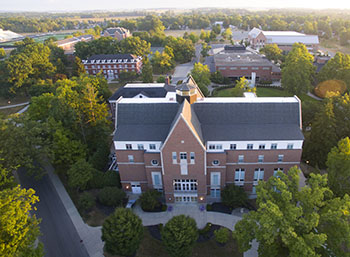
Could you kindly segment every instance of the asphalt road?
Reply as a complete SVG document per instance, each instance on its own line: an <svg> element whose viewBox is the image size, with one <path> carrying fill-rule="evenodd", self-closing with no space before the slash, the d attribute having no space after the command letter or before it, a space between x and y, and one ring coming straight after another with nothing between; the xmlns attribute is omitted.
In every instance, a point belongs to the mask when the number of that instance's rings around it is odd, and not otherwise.
<svg viewBox="0 0 350 257"><path fill-rule="evenodd" d="M38 181L30 177L27 177L24 173L24 169L20 169L18 173L22 186L26 188L33 188L39 197L39 202L36 206L38 210L34 212L38 218L41 218L40 228L42 235L39 239L44 245L45 255L47 257L89 257L84 245L80 242L80 238L72 222L48 176L46 175Z"/></svg>

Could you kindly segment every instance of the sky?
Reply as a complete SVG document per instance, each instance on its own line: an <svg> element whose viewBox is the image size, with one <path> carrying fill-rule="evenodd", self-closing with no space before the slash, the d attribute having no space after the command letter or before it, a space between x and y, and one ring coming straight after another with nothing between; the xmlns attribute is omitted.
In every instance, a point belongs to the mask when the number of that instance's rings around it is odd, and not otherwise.
<svg viewBox="0 0 350 257"><path fill-rule="evenodd" d="M337 9L350 9L350 0L335 0L331 1L327 0L262 0L195 0L135 0L131 1L119 0L0 0L0 11L73 11L96 10L115 11L130 10L150 8L178 8L182 9L187 8L213 7L232 8L299 8L326 9L330 8Z"/></svg>

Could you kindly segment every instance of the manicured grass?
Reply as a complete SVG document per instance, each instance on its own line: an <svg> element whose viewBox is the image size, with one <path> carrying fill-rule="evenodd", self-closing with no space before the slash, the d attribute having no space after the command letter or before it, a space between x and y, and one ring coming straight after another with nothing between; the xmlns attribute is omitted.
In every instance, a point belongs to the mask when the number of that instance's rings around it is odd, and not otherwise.
<svg viewBox="0 0 350 257"><path fill-rule="evenodd" d="M38 37L34 39L36 42L40 42L42 43L47 39L51 37L55 37L57 40L61 40L65 38L65 37L70 34L53 34L51 35L47 35L40 37Z"/></svg>
<svg viewBox="0 0 350 257"><path fill-rule="evenodd" d="M182 37L186 31L189 34L193 32L194 33L197 35L200 35L201 31L200 29L194 29L192 30L166 30L164 31L166 35L167 36Z"/></svg>
<svg viewBox="0 0 350 257"><path fill-rule="evenodd" d="M291 97L294 95L283 90L274 88L264 88L258 87L256 93L258 97ZM233 93L232 88L225 88L227 89L219 90L215 95L215 97L230 97L234 96ZM319 101L305 94L304 94L300 96L299 97L302 102L319 102Z"/></svg>
<svg viewBox="0 0 350 257"><path fill-rule="evenodd" d="M239 253L236 242L231 237L228 243L223 247L218 245L213 238L210 240L205 242L197 243L195 244L191 257L222 257L226 256L235 257L242 257L244 253ZM145 228L144 238L136 254L136 257L169 257L165 249L162 244L162 242L155 239L149 233L147 228ZM106 257L120 257L115 255L113 255L115 256L104 253Z"/></svg>

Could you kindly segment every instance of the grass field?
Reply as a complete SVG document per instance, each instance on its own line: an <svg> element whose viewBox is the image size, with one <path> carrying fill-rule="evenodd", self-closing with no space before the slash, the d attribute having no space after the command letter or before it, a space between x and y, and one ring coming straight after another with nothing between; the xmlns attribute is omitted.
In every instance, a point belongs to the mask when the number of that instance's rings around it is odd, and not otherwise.
<svg viewBox="0 0 350 257"><path fill-rule="evenodd" d="M350 47L348 46L341 46L337 40L333 39L321 39L320 42L320 46L324 48L324 50L326 50L332 53L341 52L346 54L350 54Z"/></svg>
<svg viewBox="0 0 350 257"><path fill-rule="evenodd" d="M93 21L98 22L106 20L120 20L131 19L135 19L145 17L143 16L126 16L120 17L122 16L118 16L114 17L105 17L87 18L79 18L81 17L73 18L67 18L67 20L74 21L84 22L85 21Z"/></svg>
<svg viewBox="0 0 350 257"><path fill-rule="evenodd" d="M69 33L65 34L57 34L47 35L36 38L33 39L37 42L43 43L46 39L47 39L51 37L55 37L57 40L61 40L65 38L68 34L69 35L71 34Z"/></svg>
<svg viewBox="0 0 350 257"><path fill-rule="evenodd" d="M241 257L244 255L238 251L236 243L231 237L230 240L224 247L220 246L216 243L214 239L205 242L197 243L195 245L192 252L192 257L222 257L226 256L235 257ZM167 253L164 247L163 248L162 242L155 239L149 233L147 228L145 228L144 238L136 254L136 257L171 257ZM120 257L120 256L105 254L106 257Z"/></svg>
<svg viewBox="0 0 350 257"><path fill-rule="evenodd" d="M294 95L283 90L272 88L264 88L258 87L256 93L258 97L290 97ZM228 88L218 91L217 92L216 97L232 97L232 88ZM305 94L299 97L301 101L317 102L318 100L315 99Z"/></svg>

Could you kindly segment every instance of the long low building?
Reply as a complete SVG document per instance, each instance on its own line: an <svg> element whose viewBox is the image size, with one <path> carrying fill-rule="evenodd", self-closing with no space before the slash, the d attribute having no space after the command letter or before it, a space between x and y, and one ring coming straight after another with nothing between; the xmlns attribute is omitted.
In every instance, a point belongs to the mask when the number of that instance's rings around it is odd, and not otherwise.
<svg viewBox="0 0 350 257"><path fill-rule="evenodd" d="M257 82L262 81L273 81L281 79L281 72L280 68L271 62L266 58L252 51L246 50L246 48L242 46L238 46L234 47L224 47L226 49L214 55L214 63L216 71L220 71L223 76L236 80L243 76L248 79L253 78L252 74L255 73L256 79Z"/></svg>
<svg viewBox="0 0 350 257"><path fill-rule="evenodd" d="M102 71L102 72L107 79L113 79L117 78L121 72L132 72L141 73L142 67L142 57L129 54L101 54L99 55L94 55L85 60L81 60L84 66L87 73L91 75L95 75Z"/></svg>
<svg viewBox="0 0 350 257"><path fill-rule="evenodd" d="M277 44L279 48L286 52L291 51L293 43L301 43L305 44L309 51L317 51L319 44L319 39L317 35L306 35L306 34L293 31L264 31L257 28L253 28L248 34L248 38L250 45L254 48L259 49L263 47L268 44Z"/></svg>
<svg viewBox="0 0 350 257"><path fill-rule="evenodd" d="M68 38L61 40L56 41L55 43L58 47L62 48L65 52L65 54L70 55L74 54L75 50L75 45L79 42L88 42L94 40L94 37L91 35L83 35L81 36Z"/></svg>
<svg viewBox="0 0 350 257"><path fill-rule="evenodd" d="M233 184L243 187L253 198L256 194L256 187L259 182L277 174L278 171L286 172L292 167L300 164L304 137L301 130L301 101L296 97L251 97L205 98L191 76L181 84L176 86L176 101L169 101L165 99L149 98L135 98L121 99L116 109L116 128L113 140L123 189L134 194L139 194L146 190L153 189L163 192L166 202L175 203L193 202L206 203L220 201L221 191L226 185Z"/></svg>

